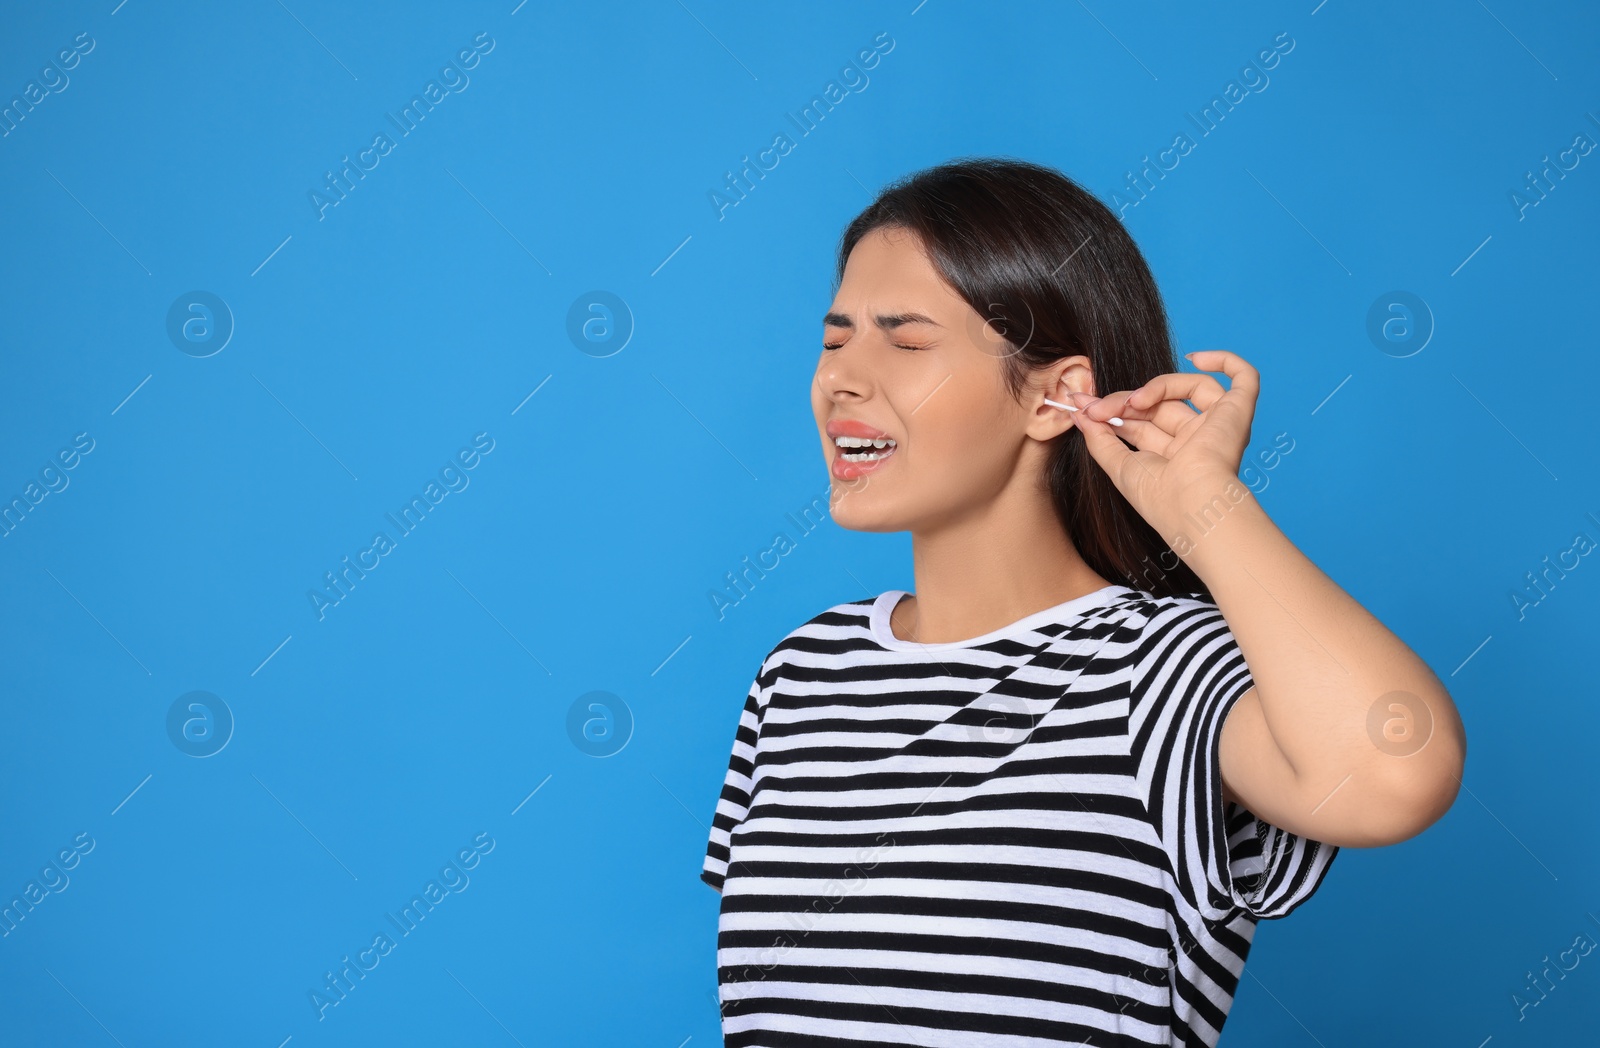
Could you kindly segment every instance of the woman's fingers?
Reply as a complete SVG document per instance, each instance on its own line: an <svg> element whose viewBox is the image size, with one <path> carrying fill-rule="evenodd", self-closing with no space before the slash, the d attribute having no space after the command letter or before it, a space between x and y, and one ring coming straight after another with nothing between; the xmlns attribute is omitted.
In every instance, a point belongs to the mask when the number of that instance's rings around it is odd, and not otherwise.
<svg viewBox="0 0 1600 1048"><path fill-rule="evenodd" d="M1163 380L1172 376L1161 376L1136 390L1115 392L1092 402L1086 408L1094 420L1107 422L1114 417L1119 418L1124 425L1135 420L1151 422L1172 436L1177 436L1180 426L1197 416L1196 410L1184 403L1184 391L1181 387L1174 393Z"/></svg>
<svg viewBox="0 0 1600 1048"><path fill-rule="evenodd" d="M1190 400L1199 411L1205 411L1226 392L1218 381L1209 374L1180 372L1164 374L1156 377L1132 394L1132 407L1146 407L1165 401L1181 402Z"/></svg>
<svg viewBox="0 0 1600 1048"><path fill-rule="evenodd" d="M1137 389L1117 391L1098 398L1082 393L1068 394L1078 408L1073 417L1093 458L1147 521L1168 512L1159 504L1192 483L1192 477L1211 477L1220 466L1236 474L1246 444L1259 386L1258 371L1229 351L1205 351L1185 355L1199 367L1221 369L1233 382L1226 390L1209 374L1174 373L1159 375Z"/></svg>
<svg viewBox="0 0 1600 1048"><path fill-rule="evenodd" d="M1229 416L1230 425L1248 430L1260 389L1260 372L1238 354L1225 350L1204 350L1185 354L1186 358L1204 371L1221 371L1229 377L1230 383L1225 393L1231 394L1221 413ZM1220 395L1211 402L1221 399Z"/></svg>
<svg viewBox="0 0 1600 1048"><path fill-rule="evenodd" d="M1167 457L1170 446L1176 436L1157 421L1132 418L1125 418L1122 425L1115 428L1113 433L1134 446L1137 450L1148 451ZM1193 418L1194 412L1188 412Z"/></svg>

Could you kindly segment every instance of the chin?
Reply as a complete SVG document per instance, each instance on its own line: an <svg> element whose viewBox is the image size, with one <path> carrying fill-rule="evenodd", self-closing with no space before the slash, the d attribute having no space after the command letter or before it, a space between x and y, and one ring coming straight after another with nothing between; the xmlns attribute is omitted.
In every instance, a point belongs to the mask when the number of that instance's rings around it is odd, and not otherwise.
<svg viewBox="0 0 1600 1048"><path fill-rule="evenodd" d="M866 532L891 532L907 530L906 525L894 519L891 514L880 508L865 504L858 493L849 492L830 502L830 516L836 525L847 530Z"/></svg>

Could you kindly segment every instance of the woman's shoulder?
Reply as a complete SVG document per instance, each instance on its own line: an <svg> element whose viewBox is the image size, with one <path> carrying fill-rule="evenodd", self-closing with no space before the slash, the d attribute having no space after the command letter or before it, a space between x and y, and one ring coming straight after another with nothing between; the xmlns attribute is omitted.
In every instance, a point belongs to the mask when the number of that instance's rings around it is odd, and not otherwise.
<svg viewBox="0 0 1600 1048"><path fill-rule="evenodd" d="M1140 597L1130 602L1118 654L1132 665L1136 681L1179 672L1198 660L1206 664L1227 665L1242 659L1237 642L1221 610L1208 594L1192 592L1157 594L1141 591Z"/></svg>
<svg viewBox="0 0 1600 1048"><path fill-rule="evenodd" d="M1228 633L1227 624L1220 609L1208 594L1197 592L1158 593L1128 586L1115 604L1117 624L1112 646L1117 656L1143 661L1176 645L1191 645L1204 638Z"/></svg>
<svg viewBox="0 0 1600 1048"><path fill-rule="evenodd" d="M769 651L763 659L760 671L762 678L768 677L792 655L799 653L837 653L842 647L860 641L868 630L872 609L880 594L859 599L832 604L787 632Z"/></svg>
<svg viewBox="0 0 1600 1048"><path fill-rule="evenodd" d="M874 605L884 595L880 594L855 600L838 602L823 609L788 632L775 650L800 648L815 649L819 647L830 649L862 637L869 628Z"/></svg>
<svg viewBox="0 0 1600 1048"><path fill-rule="evenodd" d="M1160 594L1134 587L1127 587L1124 592L1128 595L1124 606L1149 618L1181 616L1219 612L1218 607L1208 595L1200 592L1184 592Z"/></svg>

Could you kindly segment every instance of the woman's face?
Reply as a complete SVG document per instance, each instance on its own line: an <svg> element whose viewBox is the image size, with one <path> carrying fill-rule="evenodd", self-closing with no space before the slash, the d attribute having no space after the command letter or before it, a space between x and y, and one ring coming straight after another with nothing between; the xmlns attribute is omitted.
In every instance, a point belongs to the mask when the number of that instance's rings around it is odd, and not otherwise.
<svg viewBox="0 0 1600 1048"><path fill-rule="evenodd" d="M1061 386L1043 384L1067 370L1069 382L1083 380L1085 357L1069 358L1030 378L1029 392L1019 404L1004 387L1001 364L1008 345L941 277L911 231L884 226L862 237L850 254L838 292L824 321L824 343L812 388L812 403L832 485L831 514L842 527L870 531L922 530L960 521L992 504L1004 488L1020 479L1040 484L1049 440L1071 425L1069 413L1042 404L1041 395L1061 400ZM892 446L841 449L836 436L892 439ZM851 462L861 454L881 457Z"/></svg>

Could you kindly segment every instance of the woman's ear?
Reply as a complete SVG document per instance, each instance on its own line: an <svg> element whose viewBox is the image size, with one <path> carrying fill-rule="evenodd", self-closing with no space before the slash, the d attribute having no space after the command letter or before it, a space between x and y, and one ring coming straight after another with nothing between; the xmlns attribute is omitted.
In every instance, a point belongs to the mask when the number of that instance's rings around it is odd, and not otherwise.
<svg viewBox="0 0 1600 1048"><path fill-rule="evenodd" d="M1086 357L1074 356L1059 361L1043 371L1044 388L1037 396L1033 422L1029 429L1029 435L1041 440L1049 440L1075 425L1073 417L1081 407L1096 398L1094 377Z"/></svg>
<svg viewBox="0 0 1600 1048"><path fill-rule="evenodd" d="M1089 357L1082 355L1074 355L1055 362L1044 373L1048 383L1047 389L1051 391L1046 394L1051 399L1067 401L1073 393L1080 393L1092 398L1098 396L1094 374Z"/></svg>

